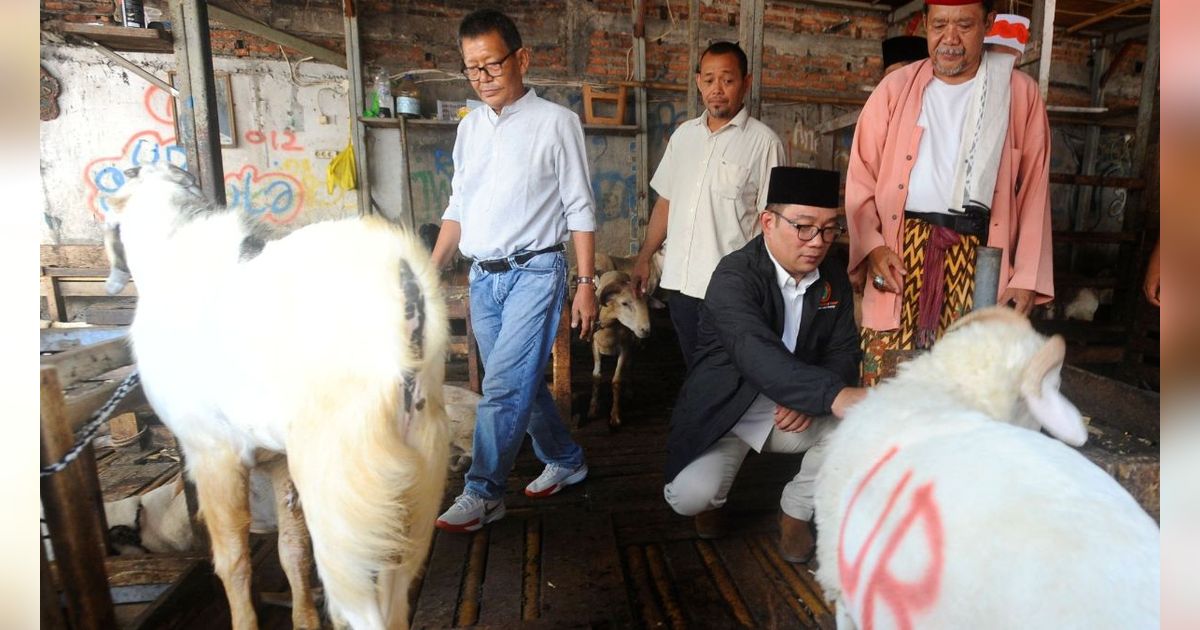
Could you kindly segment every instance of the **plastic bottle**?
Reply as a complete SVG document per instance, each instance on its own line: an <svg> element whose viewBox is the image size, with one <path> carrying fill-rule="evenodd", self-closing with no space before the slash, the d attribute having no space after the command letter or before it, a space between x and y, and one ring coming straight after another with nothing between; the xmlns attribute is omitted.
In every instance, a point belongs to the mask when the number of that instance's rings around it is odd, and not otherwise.
<svg viewBox="0 0 1200 630"><path fill-rule="evenodd" d="M391 82L390 77L385 68L379 67L374 74L374 88L379 108L379 117L386 118L390 118L393 116L392 109Z"/></svg>
<svg viewBox="0 0 1200 630"><path fill-rule="evenodd" d="M407 118L419 118L421 114L419 95L419 90L411 74L405 74L398 89L398 94L395 100L395 111L398 116L403 116Z"/></svg>

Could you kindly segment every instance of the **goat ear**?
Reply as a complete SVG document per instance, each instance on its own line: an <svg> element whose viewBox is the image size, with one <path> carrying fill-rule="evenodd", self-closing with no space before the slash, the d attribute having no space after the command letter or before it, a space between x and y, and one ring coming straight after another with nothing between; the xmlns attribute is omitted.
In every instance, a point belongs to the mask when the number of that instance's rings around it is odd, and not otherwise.
<svg viewBox="0 0 1200 630"><path fill-rule="evenodd" d="M1021 377L1020 393L1032 415L1046 431L1056 438L1072 446L1082 446L1087 440L1087 431L1079 411L1059 390L1061 371L1065 357L1065 342L1061 336L1055 335L1042 346L1027 365Z"/></svg>
<svg viewBox="0 0 1200 630"><path fill-rule="evenodd" d="M110 226L106 225L103 234L105 251L110 263L110 272L106 280L106 291L111 295L116 295L124 289L131 277L125 257L124 247L120 237L120 225Z"/></svg>

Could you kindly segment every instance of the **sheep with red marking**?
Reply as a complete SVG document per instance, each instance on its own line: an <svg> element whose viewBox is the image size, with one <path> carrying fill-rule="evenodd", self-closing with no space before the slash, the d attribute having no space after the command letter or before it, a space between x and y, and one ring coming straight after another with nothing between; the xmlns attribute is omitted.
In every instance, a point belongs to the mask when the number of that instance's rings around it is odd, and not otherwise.
<svg viewBox="0 0 1200 630"><path fill-rule="evenodd" d="M1157 628L1159 617L1159 531L1157 525L1115 480L1070 446L1083 445L1088 434L1078 411L1058 390L1066 346L1061 337L1043 338L1025 318L1009 309L993 308L971 314L958 321L931 351L900 366L898 375L876 386L863 401L851 409L833 436L816 483L818 578L829 600L837 602L838 628Z"/></svg>

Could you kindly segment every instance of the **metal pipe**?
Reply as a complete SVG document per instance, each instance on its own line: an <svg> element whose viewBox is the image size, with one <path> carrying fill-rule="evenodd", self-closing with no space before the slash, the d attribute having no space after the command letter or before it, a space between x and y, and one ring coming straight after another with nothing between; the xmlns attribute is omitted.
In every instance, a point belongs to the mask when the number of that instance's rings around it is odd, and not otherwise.
<svg viewBox="0 0 1200 630"><path fill-rule="evenodd" d="M207 2L199 0L184 0L183 7L188 63L186 70L190 76L191 98L183 106L184 110L192 114L196 122L196 143L199 162L192 172L199 175L201 188L211 200L220 205L226 205L224 177L211 49Z"/></svg>
<svg viewBox="0 0 1200 630"><path fill-rule="evenodd" d="M973 295L973 310L994 306L997 302L1002 250L998 248L983 246L978 246L976 252L975 281Z"/></svg>

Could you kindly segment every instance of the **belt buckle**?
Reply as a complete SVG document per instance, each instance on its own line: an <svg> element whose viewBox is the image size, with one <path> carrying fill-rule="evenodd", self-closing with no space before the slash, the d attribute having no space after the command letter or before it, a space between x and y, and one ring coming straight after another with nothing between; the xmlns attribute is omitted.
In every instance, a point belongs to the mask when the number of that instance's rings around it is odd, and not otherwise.
<svg viewBox="0 0 1200 630"><path fill-rule="evenodd" d="M489 273L501 273L509 271L512 267L507 259L494 259L496 260L481 261L478 263L481 269Z"/></svg>

